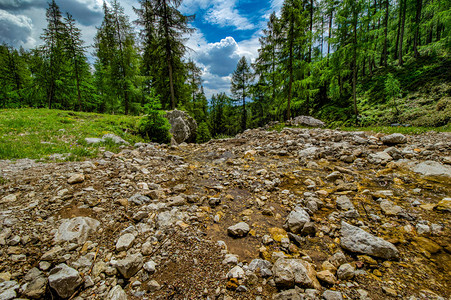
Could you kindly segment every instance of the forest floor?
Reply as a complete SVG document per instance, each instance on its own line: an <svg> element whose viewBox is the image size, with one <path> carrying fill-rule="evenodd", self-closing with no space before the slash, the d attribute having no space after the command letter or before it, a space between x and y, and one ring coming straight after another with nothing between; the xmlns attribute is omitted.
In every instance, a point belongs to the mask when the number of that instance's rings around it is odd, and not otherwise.
<svg viewBox="0 0 451 300"><path fill-rule="evenodd" d="M133 146L122 146L117 154L100 147L96 156L80 162L43 162L26 159L0 162L0 299L20 297L51 299L63 298L88 299L318 299L447 299L451 296L451 132L427 132L417 135L388 135L381 133L316 129L286 128L279 131L249 130L233 138L211 141L205 144L181 144L177 146L138 143ZM355 233L349 237L349 228Z"/></svg>

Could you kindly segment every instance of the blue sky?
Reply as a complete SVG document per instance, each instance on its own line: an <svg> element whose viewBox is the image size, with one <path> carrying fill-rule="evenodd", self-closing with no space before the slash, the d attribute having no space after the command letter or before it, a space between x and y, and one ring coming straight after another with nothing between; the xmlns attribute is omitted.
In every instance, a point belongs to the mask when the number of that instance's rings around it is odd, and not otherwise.
<svg viewBox="0 0 451 300"><path fill-rule="evenodd" d="M185 14L195 14L196 18L192 25L197 30L188 38L187 45L192 51L187 52L187 57L191 58L203 69L203 84L208 99L213 93L224 92L229 93L231 75L240 57L245 55L250 62L256 58L259 45L258 40L271 12L280 10L283 0L184 0L179 9ZM40 37L46 25L45 12L47 5L47 0L0 0L0 42L5 42L18 47L33 48L41 43ZM77 21L87 45L92 45L96 30L96 26L100 25L103 17L102 10L102 0L56 0L62 11L71 13ZM139 7L138 0L119 0L132 22L136 17L132 7Z"/></svg>

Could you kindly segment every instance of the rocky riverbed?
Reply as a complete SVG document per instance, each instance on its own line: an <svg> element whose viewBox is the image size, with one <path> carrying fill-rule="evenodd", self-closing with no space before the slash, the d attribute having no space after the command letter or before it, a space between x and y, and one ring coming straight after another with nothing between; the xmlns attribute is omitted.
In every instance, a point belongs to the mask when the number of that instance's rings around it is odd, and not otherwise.
<svg viewBox="0 0 451 300"><path fill-rule="evenodd" d="M390 135L362 132L344 132L335 130L286 128L281 133L262 129L249 130L231 139L215 140L203 145L183 143L177 146L142 144L124 146L119 154L104 151L101 158L81 162L43 163L26 160L0 161L0 299L329 299L450 299L451 288L451 133L432 133L414 136Z"/></svg>

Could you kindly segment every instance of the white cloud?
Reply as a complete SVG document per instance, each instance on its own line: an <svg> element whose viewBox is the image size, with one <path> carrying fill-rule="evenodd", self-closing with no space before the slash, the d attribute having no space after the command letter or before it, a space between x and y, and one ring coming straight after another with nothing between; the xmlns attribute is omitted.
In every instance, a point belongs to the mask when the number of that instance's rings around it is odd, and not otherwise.
<svg viewBox="0 0 451 300"><path fill-rule="evenodd" d="M194 51L187 53L187 57L192 58L200 68L204 71L202 76L205 93L208 99L214 94L223 92L229 94L230 92L230 85L231 75L236 68L238 60L243 56L247 58L249 63L253 61L257 57L259 44L257 34L248 40L237 42L234 38L230 36L213 43L208 43L201 32L197 31L188 41L188 46Z"/></svg>
<svg viewBox="0 0 451 300"><path fill-rule="evenodd" d="M0 10L0 36L3 41L14 46L23 46L30 43L34 43L31 37L31 33L33 29L33 25L32 20L28 17L24 15L14 15L4 10Z"/></svg>
<svg viewBox="0 0 451 300"><path fill-rule="evenodd" d="M250 23L248 19L240 15L239 11L235 7L235 3L230 1L224 0L216 1L212 8L209 9L205 17L206 20L211 23L223 27L234 27L238 30L251 30L256 28L255 24Z"/></svg>

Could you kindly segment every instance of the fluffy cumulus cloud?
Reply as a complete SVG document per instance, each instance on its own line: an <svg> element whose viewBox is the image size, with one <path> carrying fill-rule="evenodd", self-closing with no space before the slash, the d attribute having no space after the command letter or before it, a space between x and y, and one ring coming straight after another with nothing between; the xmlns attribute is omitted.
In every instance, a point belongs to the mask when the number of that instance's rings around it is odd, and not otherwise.
<svg viewBox="0 0 451 300"><path fill-rule="evenodd" d="M33 28L32 20L28 17L23 15L15 15L8 12L4 10L0 10L0 36L3 41L11 45L16 46L23 46L34 42L31 35Z"/></svg>
<svg viewBox="0 0 451 300"><path fill-rule="evenodd" d="M188 45L192 50L187 54L203 69L203 82L204 88L207 98L211 98L212 94L223 92L230 94L230 85L231 75L235 69L238 61L243 56L247 57L249 63L255 59L257 55L258 44L258 36L253 37L249 40L238 42L232 37L226 37L218 42L208 43L199 30L188 40Z"/></svg>
<svg viewBox="0 0 451 300"><path fill-rule="evenodd" d="M240 13L239 10L234 7L233 1L221 0L214 4L212 8L209 9L205 17L206 20L212 24L218 25L221 27L233 27L238 30L251 30L256 28L256 26L250 22L248 18L243 17Z"/></svg>

